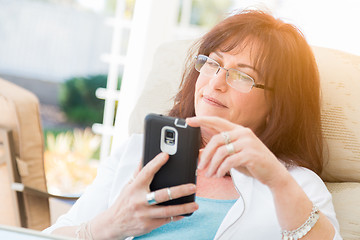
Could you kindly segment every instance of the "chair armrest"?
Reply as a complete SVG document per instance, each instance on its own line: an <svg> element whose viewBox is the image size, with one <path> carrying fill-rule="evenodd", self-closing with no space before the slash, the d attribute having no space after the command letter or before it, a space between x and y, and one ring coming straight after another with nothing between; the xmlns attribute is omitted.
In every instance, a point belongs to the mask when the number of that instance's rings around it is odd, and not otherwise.
<svg viewBox="0 0 360 240"><path fill-rule="evenodd" d="M15 191L33 195L45 198L53 198L65 200L69 200L73 201L78 199L80 197L76 197L57 195L51 194L47 192L43 191L30 187L23 185L25 184L17 183L12 183L11 188Z"/></svg>

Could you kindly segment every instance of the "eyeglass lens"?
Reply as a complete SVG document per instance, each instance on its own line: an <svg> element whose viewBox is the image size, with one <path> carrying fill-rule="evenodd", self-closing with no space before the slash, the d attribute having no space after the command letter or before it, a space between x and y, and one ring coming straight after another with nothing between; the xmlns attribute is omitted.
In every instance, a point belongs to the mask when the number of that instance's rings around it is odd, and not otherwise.
<svg viewBox="0 0 360 240"><path fill-rule="evenodd" d="M223 69L227 71L226 78L226 82L233 88L239 91L244 92L249 92L252 88L254 85L254 80L250 77L242 72L235 69ZM200 72L208 76L214 76L219 71L221 67L219 63L218 63L214 60L204 55L198 55L196 59L195 65L195 69L199 72Z"/></svg>

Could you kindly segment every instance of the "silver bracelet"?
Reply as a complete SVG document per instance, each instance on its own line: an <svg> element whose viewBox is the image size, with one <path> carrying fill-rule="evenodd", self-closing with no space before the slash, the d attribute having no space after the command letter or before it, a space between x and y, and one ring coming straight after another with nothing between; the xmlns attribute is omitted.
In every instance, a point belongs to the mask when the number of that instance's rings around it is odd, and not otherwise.
<svg viewBox="0 0 360 240"><path fill-rule="evenodd" d="M297 240L301 238L307 234L313 227L315 225L319 218L319 210L317 206L313 205L313 207L311 213L309 217L303 225L296 229L291 231L283 230L282 233L282 240Z"/></svg>

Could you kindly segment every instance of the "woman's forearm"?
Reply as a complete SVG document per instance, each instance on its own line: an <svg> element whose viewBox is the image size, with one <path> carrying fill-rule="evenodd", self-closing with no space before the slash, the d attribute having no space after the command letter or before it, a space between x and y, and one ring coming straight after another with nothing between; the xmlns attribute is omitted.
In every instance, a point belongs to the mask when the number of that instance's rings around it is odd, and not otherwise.
<svg viewBox="0 0 360 240"><path fill-rule="evenodd" d="M294 230L303 225L310 216L312 210L313 204L302 189L288 171L279 176L279 181L270 186L273 196L275 204L277 216L280 225L283 230ZM331 223L327 218L327 217L320 212L320 215L318 220L312 229L302 238L302 240L309 239L333 239L335 232L334 228Z"/></svg>
<svg viewBox="0 0 360 240"><path fill-rule="evenodd" d="M115 237L109 235L106 226L107 225L103 220L103 215L105 214L100 214L99 216L91 221L90 221L78 226L71 226L61 227L54 230L51 234L59 235L68 237L84 239L105 240L115 239L119 240L121 239L125 239L126 237L117 236Z"/></svg>
<svg viewBox="0 0 360 240"><path fill-rule="evenodd" d="M76 236L76 230L80 227L78 226L67 226L65 227L61 227L54 230L51 234L59 235L64 236L75 238Z"/></svg>
<svg viewBox="0 0 360 240"><path fill-rule="evenodd" d="M113 238L107 235L106 232L106 228L102 228L102 231L95 227L97 226L92 226L90 230L89 225L87 227L83 226L71 226L61 227L57 229L54 230L51 234L64 236L73 238L88 239L101 240L116 239L120 240L121 239L125 239L125 237L120 237ZM89 222L85 224L89 224L92 222Z"/></svg>

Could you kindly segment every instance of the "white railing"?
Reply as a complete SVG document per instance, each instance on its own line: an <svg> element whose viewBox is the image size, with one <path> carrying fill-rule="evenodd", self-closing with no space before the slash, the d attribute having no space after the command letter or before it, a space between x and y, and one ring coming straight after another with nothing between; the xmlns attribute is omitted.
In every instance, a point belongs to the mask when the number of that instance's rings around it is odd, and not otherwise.
<svg viewBox="0 0 360 240"><path fill-rule="evenodd" d="M183 0L182 4L180 24L177 24L180 6L180 0L137 0L135 6L133 17L132 21L122 21L125 1L119 0L115 20L109 20L114 27L114 33L111 54L103 54L101 58L110 64L108 82L106 89L98 89L96 92L97 97L105 100L104 120L102 124L93 124L93 131L102 135L101 153L100 157L102 161L109 155L111 146L112 136L116 135L112 142L123 142L128 136L128 125L129 117L151 67L154 51L163 42L186 37L187 38L198 36L200 29L190 25L191 10L192 0ZM120 28L131 27L129 43L126 56L119 55L120 39ZM121 91L116 90L119 63L124 65L124 73L122 78ZM114 109L115 100L119 100L115 124L116 128L113 127Z"/></svg>
<svg viewBox="0 0 360 240"><path fill-rule="evenodd" d="M105 23L112 26L114 28L113 33L111 49L111 54L102 54L101 59L109 64L109 68L107 80L107 84L106 89L102 88L97 89L96 94L97 97L105 100L103 122L102 124L94 124L92 128L95 133L102 135L102 139L100 153L100 159L102 160L106 158L110 150L111 140L114 130L113 123L114 115L115 103L119 98L119 91L117 90L119 73L119 65L124 65L126 60L126 56L120 55L120 49L123 38L121 33L122 29L126 28L130 28L132 22L124 20L124 14L126 2L125 0L118 0L116 5L115 18L107 19Z"/></svg>

